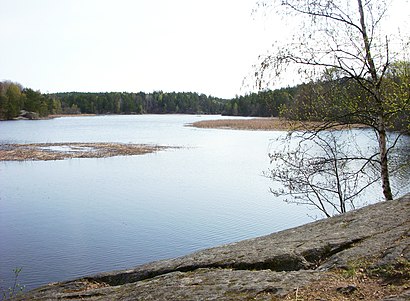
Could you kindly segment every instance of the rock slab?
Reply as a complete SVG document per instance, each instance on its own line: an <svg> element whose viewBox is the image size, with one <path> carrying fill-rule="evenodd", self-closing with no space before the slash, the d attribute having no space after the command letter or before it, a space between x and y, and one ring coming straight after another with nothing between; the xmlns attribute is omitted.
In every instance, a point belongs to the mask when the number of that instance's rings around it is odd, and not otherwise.
<svg viewBox="0 0 410 301"><path fill-rule="evenodd" d="M277 300L326 276L327 272L342 269L347 270L359 261L375 268L384 266L393 265L399 261L410 262L410 194L393 201L382 202L340 215L269 235L200 251L183 257L150 263L126 270L103 273L65 282L51 284L31 291L16 300L178 300ZM392 296L384 300L409 300L410 291L404 288L400 295Z"/></svg>

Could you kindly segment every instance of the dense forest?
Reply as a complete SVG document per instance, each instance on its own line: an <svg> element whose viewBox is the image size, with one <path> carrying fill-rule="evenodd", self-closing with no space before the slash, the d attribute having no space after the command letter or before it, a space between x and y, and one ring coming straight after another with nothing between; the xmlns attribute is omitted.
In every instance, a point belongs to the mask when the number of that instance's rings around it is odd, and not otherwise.
<svg viewBox="0 0 410 301"><path fill-rule="evenodd" d="M280 116L281 113L286 106L291 104L292 100L296 94L297 90L297 86L292 88L284 88L275 90L261 91L257 93L253 93L242 96L238 96L225 102L222 114L226 115L241 116L268 117L275 117Z"/></svg>
<svg viewBox="0 0 410 301"><path fill-rule="evenodd" d="M23 88L20 84L11 82L0 82L0 119L6 120L13 119L20 117L28 117L32 119L40 118L55 114L144 114L148 113L153 114L177 113L188 114L218 114L222 113L224 107L225 101L218 98L201 94L189 92L179 92L165 93L161 91L150 93L139 92L139 93L116 92L96 93L89 93L73 92L50 94L43 94L39 91L35 91L29 88Z"/></svg>
<svg viewBox="0 0 410 301"><path fill-rule="evenodd" d="M61 102L63 113L74 114L78 113L95 114L170 114L174 113L191 114L220 114L223 107L223 100L218 98L201 94L190 92L177 92L167 93L160 91L156 91L152 93L146 93L142 92L136 93L119 92L99 93L83 93L75 92L51 94L48 96Z"/></svg>
<svg viewBox="0 0 410 301"><path fill-rule="evenodd" d="M40 91L35 91L29 88L23 88L20 84L7 81L5 82L0 82L0 120L7 120L14 119L18 117L22 117L30 119L37 119L42 117L46 117L51 114L58 114L62 113L61 101L57 99L41 93Z"/></svg>
<svg viewBox="0 0 410 301"><path fill-rule="evenodd" d="M281 108L287 104L294 93L295 88L289 88L272 91L265 91L236 97L229 100L192 92L170 92L156 91L152 93L141 92L137 93L119 92L92 93L72 92L49 94L43 94L39 91L35 91L29 88L24 88L19 83L7 82L0 82L0 119L5 120L20 118L36 119L55 114L171 114L175 113L186 114L219 114L239 116L279 116Z"/></svg>
<svg viewBox="0 0 410 301"><path fill-rule="evenodd" d="M136 93L80 93L76 92L66 93L60 93L49 95L52 99L55 99L61 102L63 112L71 114L78 113L107 114L142 114L146 113L153 114L171 114L175 113L190 114L218 114L240 116L279 116L280 110L282 106L288 104L293 88L254 93L243 96L238 96L232 99L228 100L191 92L173 92L169 93L158 91L151 93L146 93L142 92Z"/></svg>

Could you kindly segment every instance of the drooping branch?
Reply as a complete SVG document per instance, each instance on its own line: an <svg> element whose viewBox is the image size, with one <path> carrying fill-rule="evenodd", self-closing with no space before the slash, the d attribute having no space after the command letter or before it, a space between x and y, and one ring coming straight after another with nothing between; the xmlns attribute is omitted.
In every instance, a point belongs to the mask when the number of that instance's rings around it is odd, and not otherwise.
<svg viewBox="0 0 410 301"><path fill-rule="evenodd" d="M329 19L338 22L343 23L347 25L355 28L359 31L361 31L361 27L353 22L349 15L347 14L337 6L333 5L332 1L328 1L326 7L321 6L319 2L311 3L307 3L305 7L300 6L300 1L296 1L299 5L292 4L293 1L282 1L282 5L286 6L290 8L294 11L301 14L309 16ZM335 13L336 10L339 13ZM315 8L319 8L315 10Z"/></svg>

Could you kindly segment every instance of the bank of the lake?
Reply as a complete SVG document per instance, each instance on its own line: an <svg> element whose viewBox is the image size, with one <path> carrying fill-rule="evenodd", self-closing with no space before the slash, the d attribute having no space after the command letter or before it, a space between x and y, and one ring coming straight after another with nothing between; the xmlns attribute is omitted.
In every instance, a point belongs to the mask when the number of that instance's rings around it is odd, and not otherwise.
<svg viewBox="0 0 410 301"><path fill-rule="evenodd" d="M378 203L345 214L265 236L204 250L179 258L150 263L131 269L88 276L65 282L51 284L32 291L17 300L119 300L371 300L400 301L409 300L410 294L409 280L410 276L410 194L396 200Z"/></svg>

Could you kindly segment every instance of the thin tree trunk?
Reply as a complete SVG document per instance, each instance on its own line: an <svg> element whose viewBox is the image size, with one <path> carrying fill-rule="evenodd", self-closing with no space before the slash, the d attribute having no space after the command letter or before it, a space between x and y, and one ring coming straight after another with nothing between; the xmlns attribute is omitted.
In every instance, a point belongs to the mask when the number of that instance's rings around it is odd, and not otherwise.
<svg viewBox="0 0 410 301"><path fill-rule="evenodd" d="M386 200L392 200L393 198L390 183L388 164L386 133L384 118L383 100L380 92L379 79L372 55L370 49L370 42L368 36L366 27L363 7L362 0L358 0L361 28L362 32L362 36L365 48L366 54L365 59L371 75L373 84L374 94L378 108L379 113L378 116L378 122L377 126L381 169L381 176L383 193Z"/></svg>
<svg viewBox="0 0 410 301"><path fill-rule="evenodd" d="M378 130L379 134L378 141L379 139L379 144L381 171L381 176L383 193L386 200L392 200L393 198L390 183L388 164L387 148L386 137L386 132L384 123L383 116L379 116L379 126Z"/></svg>

